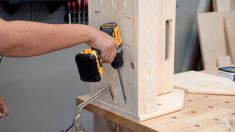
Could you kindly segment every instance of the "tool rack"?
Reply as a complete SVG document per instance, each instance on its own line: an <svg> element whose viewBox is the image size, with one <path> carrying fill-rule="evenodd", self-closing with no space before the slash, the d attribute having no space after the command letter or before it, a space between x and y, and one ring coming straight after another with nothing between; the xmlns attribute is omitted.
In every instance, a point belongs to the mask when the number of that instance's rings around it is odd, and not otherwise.
<svg viewBox="0 0 235 132"><path fill-rule="evenodd" d="M52 23L69 23L70 20L72 24L87 24L88 22L88 5L87 0L8 0L4 1L1 1L0 4L0 17L6 20L14 20L18 19L23 20L29 20L41 22ZM69 12L71 15L71 19L69 20L68 16ZM80 1L80 4L77 3Z"/></svg>

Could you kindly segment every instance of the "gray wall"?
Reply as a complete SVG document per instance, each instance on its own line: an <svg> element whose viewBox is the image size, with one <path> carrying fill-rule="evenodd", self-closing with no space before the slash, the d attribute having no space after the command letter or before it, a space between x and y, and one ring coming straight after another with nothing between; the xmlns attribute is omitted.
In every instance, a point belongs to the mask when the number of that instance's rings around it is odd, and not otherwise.
<svg viewBox="0 0 235 132"><path fill-rule="evenodd" d="M6 118L0 119L0 132L59 132L70 125L73 117L75 106L75 97L83 94L88 93L88 84L81 82L77 70L74 60L74 56L84 47L80 46L63 50L46 55L35 57L22 59L4 58L2 63L0 66L0 95L4 97L8 104L10 111L10 115ZM177 0L178 7L177 10L176 47L176 51L175 72L180 72L182 67L189 36L191 32L192 26L196 16L196 12L199 0ZM15 18L22 19L30 17L35 21L39 21L57 23L61 22L63 16L58 12L49 15L42 15L42 11L43 6L35 8L31 8L27 6L22 7L16 17L14 16L4 15L4 10L1 10L1 5L0 7L1 17L6 17L10 19ZM82 116L84 125L89 132L93 131L92 115L84 110ZM40 12L37 18L36 16L26 14L30 11Z"/></svg>
<svg viewBox="0 0 235 132"><path fill-rule="evenodd" d="M177 0L177 4L176 23L176 35L175 56L175 73L178 73L182 71L182 67L184 62L184 58L191 34L193 25L196 20L198 7L200 0Z"/></svg>
<svg viewBox="0 0 235 132"><path fill-rule="evenodd" d="M83 45L45 55L41 56L21 59L9 58L3 58L2 62L0 65L0 95L4 97L7 102L10 112L9 116L0 120L0 132L61 132L61 130L66 128L72 124L72 120L75 109L75 96L82 95L88 93L88 84L80 81L76 65L74 59L75 55L86 45ZM8 20L17 19L31 20L36 21L54 23L64 23L64 8L62 7L52 14L49 14L48 11L44 5L35 5L37 6L26 5L20 8L12 17L3 9L4 5L0 4L0 17ZM85 111L82 114L84 126L87 128L88 132L92 132L93 130L92 114Z"/></svg>
<svg viewBox="0 0 235 132"><path fill-rule="evenodd" d="M81 47L73 47L75 48L68 49L42 56L22 59L5 58L0 66L0 77L1 95L4 97L8 104L10 112L9 116L0 120L0 131L3 132L59 132L70 125L72 120L75 107L75 97L83 94L88 93L88 85L80 81L74 59L74 57ZM91 115L87 115L87 113L83 112L83 119L85 119L84 124L88 131L92 131L92 119Z"/></svg>

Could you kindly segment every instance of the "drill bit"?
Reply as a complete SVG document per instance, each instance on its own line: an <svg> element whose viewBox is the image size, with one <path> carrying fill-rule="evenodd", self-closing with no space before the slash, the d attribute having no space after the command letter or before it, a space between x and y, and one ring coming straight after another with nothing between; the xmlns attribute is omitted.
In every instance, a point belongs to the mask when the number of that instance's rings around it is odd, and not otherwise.
<svg viewBox="0 0 235 132"><path fill-rule="evenodd" d="M126 105L127 103L127 99L124 87L123 82L120 71L120 69L117 69L120 83L123 97L125 102Z"/></svg>

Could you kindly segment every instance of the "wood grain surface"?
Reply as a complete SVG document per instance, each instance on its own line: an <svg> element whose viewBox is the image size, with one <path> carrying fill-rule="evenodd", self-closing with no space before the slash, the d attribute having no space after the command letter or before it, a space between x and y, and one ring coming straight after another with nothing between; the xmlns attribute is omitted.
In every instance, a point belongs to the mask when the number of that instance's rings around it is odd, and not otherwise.
<svg viewBox="0 0 235 132"><path fill-rule="evenodd" d="M204 68L206 70L212 70L217 68L219 66L215 63L219 57L223 57L227 55L231 55L229 50L234 50L234 48L229 48L228 45L229 43L226 37L227 33L225 32L226 30L226 26L224 20L229 19L234 19L235 17L235 11L232 11L228 12L224 12L204 13L199 13L198 18L199 29L200 43L202 56ZM234 47L234 44L232 44L232 47ZM232 38L230 37L230 39L234 39Z"/></svg>
<svg viewBox="0 0 235 132"><path fill-rule="evenodd" d="M186 94L184 102L185 105L183 111L176 112L158 117L142 122L138 122L131 120L126 117L124 117L117 113L115 113L97 105L93 104L89 104L85 109L93 113L101 118L107 119L107 121L112 123L117 124L132 132L158 132L156 131L165 132L171 132L175 131L180 132L228 132L230 127L226 122L229 120L235 120L235 96L220 96L216 95L196 94ZM77 97L77 103L79 104L82 100L86 99L89 95ZM234 128L230 130L234 130ZM108 130L105 132L109 132Z"/></svg>
<svg viewBox="0 0 235 132"><path fill-rule="evenodd" d="M190 93L206 94L223 95L235 95L235 83L231 80L227 78L222 77L213 75L207 73L192 71L187 71L189 72L180 73L175 75L174 78L174 84L175 88L177 88L185 90L185 92Z"/></svg>
<svg viewBox="0 0 235 132"><path fill-rule="evenodd" d="M158 96L172 91L173 87L174 54L175 26L176 0L120 0L89 0L89 25L99 28L101 24L114 21L119 25L122 38L123 38L123 52L124 64L120 71L120 75L123 81L123 84L127 98L127 102L125 103L122 92L117 70L113 69L109 64L104 64L104 76L101 82L91 84L90 93L94 93L107 83L111 84L114 95L114 99L113 101L108 93L99 98L99 105L114 110L120 114L124 115L137 120L142 120L145 115L150 115L158 111Z"/></svg>
<svg viewBox="0 0 235 132"><path fill-rule="evenodd" d="M234 9L235 5L235 0L213 0L213 5L214 11L220 12L224 12L234 10L235 8Z"/></svg>
<svg viewBox="0 0 235 132"><path fill-rule="evenodd" d="M223 15L222 17L221 13L200 13L198 16L199 28L200 44L201 48L202 56L204 67L205 70L215 69L217 68L216 61L218 57L222 57L228 55L226 44L224 27L223 24Z"/></svg>
<svg viewBox="0 0 235 132"><path fill-rule="evenodd" d="M226 37L227 35L227 37L229 52L232 59L232 63L235 64L235 15L231 14L225 19Z"/></svg>

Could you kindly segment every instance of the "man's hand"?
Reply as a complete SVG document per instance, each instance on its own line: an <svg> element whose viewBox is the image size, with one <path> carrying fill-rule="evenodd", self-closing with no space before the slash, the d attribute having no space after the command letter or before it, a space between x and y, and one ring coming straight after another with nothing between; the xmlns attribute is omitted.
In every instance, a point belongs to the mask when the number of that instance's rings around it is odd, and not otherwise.
<svg viewBox="0 0 235 132"><path fill-rule="evenodd" d="M2 97L0 95L0 118L5 117L7 114L8 116L8 109L6 104Z"/></svg>
<svg viewBox="0 0 235 132"><path fill-rule="evenodd" d="M96 29L92 29L94 30L91 32L92 39L87 43L92 47L98 49L101 53L101 58L103 62L110 63L113 61L116 55L116 44L114 38L103 32Z"/></svg>

